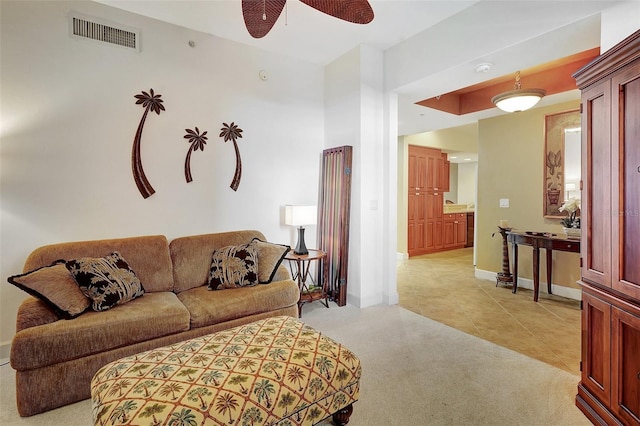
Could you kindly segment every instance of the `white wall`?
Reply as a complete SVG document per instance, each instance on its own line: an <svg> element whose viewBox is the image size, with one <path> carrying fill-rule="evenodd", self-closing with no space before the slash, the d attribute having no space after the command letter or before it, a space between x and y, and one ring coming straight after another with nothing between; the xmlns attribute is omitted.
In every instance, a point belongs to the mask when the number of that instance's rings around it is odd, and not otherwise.
<svg viewBox="0 0 640 426"><path fill-rule="evenodd" d="M353 145L352 189L347 303L362 307L397 300L395 285L395 274L385 273L384 260L388 254L383 243L385 236L381 229L387 203L384 188L384 175L386 168L383 158L383 109L384 100L382 84L383 57L381 52L369 46L361 46L344 55L326 67L325 80L326 147ZM388 283L389 275L394 278Z"/></svg>
<svg viewBox="0 0 640 426"><path fill-rule="evenodd" d="M324 144L324 76L322 67L284 57L91 2L1 2L2 99L1 157L1 251L0 274L4 278L21 272L25 258L35 247L56 242L162 234L170 239L178 236L238 229L259 229L271 240L295 245L295 231L282 224L282 205L292 203L315 204L321 152ZM68 35L67 15L71 9L141 30L142 48L140 54L111 46L73 39ZM152 88L163 97L166 112L148 115L142 137L142 164L156 193L145 201L134 184L131 168L131 147L144 108L135 104L134 95ZM0 285L0 358L6 358L8 345L14 333L16 308L26 295L11 285ZM229 188L236 167L233 145L218 137L223 122L233 122L245 131L238 141L242 162L242 179L237 193ZM191 163L194 182L185 183L184 162L189 145L183 137L187 128L207 130L209 138L204 151L193 152ZM315 229L308 229L307 246L315 246ZM269 79L263 82L257 75L262 68L268 71ZM195 41L195 48L189 47L188 40Z"/></svg>
<svg viewBox="0 0 640 426"><path fill-rule="evenodd" d="M478 162L473 162L469 163L458 163L458 204L467 204L476 202L477 188L477 174Z"/></svg>
<svg viewBox="0 0 640 426"><path fill-rule="evenodd" d="M458 190L459 192L458 185L458 163L450 163L449 178L449 183L450 191L446 192L443 194L445 202L448 200L453 202L454 204L458 204L458 195L459 197Z"/></svg>
<svg viewBox="0 0 640 426"><path fill-rule="evenodd" d="M630 0L612 7L603 11L601 15L601 53L603 53L636 31L640 29L640 1L636 0Z"/></svg>

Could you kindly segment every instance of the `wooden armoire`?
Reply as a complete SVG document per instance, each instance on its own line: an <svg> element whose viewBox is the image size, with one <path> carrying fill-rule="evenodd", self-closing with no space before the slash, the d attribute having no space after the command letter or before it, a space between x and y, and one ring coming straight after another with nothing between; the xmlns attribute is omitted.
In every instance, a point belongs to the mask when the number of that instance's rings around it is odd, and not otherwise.
<svg viewBox="0 0 640 426"><path fill-rule="evenodd" d="M575 403L594 424L609 424L640 425L640 31L637 31L578 71L573 75L581 92L582 150L582 243L581 247L582 331L581 380Z"/></svg>

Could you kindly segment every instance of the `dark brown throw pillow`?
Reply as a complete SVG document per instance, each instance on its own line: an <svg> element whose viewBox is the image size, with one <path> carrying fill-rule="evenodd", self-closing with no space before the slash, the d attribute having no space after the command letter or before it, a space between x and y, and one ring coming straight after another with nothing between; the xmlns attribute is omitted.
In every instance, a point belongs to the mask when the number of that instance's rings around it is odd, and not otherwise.
<svg viewBox="0 0 640 426"><path fill-rule="evenodd" d="M255 237L250 244L255 247L257 252L259 268L258 269L258 274L259 282L263 284L271 283L275 275L278 268L286 255L290 251L290 246L266 242L263 241Z"/></svg>
<svg viewBox="0 0 640 426"><path fill-rule="evenodd" d="M235 246L227 246L214 251L210 268L208 288L212 290L243 287L256 285L258 282L258 260L256 249L250 244L246 244Z"/></svg>
<svg viewBox="0 0 640 426"><path fill-rule="evenodd" d="M103 258L94 258L86 257L67 261L66 266L75 279L83 293L92 301L92 309L96 311L103 311L119 304L123 304L143 295L144 291L142 284L128 264L117 251Z"/></svg>
<svg viewBox="0 0 640 426"><path fill-rule="evenodd" d="M76 282L73 277L67 269L64 260L58 260L50 265L33 270L19 275L15 275L8 278L8 282L12 284L31 295L43 301L61 317L65 319L71 319L76 317L85 311L90 305L90 301L83 293Z"/></svg>

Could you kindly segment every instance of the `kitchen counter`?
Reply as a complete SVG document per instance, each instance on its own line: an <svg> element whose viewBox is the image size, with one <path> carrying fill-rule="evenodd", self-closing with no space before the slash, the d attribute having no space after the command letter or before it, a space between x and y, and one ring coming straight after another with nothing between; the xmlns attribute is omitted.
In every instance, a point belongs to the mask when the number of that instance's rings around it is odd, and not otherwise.
<svg viewBox="0 0 640 426"><path fill-rule="evenodd" d="M445 204L443 209L443 213L445 214L458 213L474 213L475 209L472 207L470 207L466 204Z"/></svg>

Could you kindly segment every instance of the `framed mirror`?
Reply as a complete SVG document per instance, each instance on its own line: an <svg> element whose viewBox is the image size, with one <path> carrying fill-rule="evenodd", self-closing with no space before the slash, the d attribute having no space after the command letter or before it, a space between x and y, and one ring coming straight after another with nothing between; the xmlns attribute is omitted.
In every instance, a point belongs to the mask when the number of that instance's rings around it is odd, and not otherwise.
<svg viewBox="0 0 640 426"><path fill-rule="evenodd" d="M547 218L563 218L568 213L558 211L564 201L572 197L580 198L581 162L581 134L579 109L545 116L544 185L543 198L543 215Z"/></svg>

